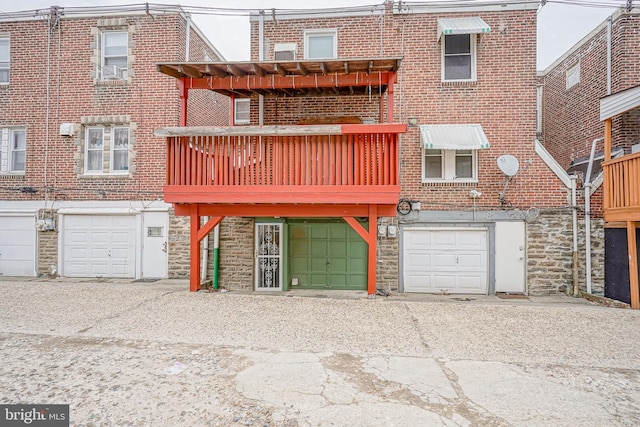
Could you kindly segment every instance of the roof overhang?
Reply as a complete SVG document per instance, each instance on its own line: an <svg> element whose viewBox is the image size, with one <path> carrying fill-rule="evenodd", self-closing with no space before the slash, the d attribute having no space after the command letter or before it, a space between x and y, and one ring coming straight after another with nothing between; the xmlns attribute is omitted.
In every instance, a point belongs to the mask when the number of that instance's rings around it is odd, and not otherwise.
<svg viewBox="0 0 640 427"><path fill-rule="evenodd" d="M604 97L600 101L600 120L603 121L611 118L630 110L640 107L640 86L637 86L618 93Z"/></svg>
<svg viewBox="0 0 640 427"><path fill-rule="evenodd" d="M229 96L233 94L237 97L254 97L258 95L271 96L307 96L373 94L385 92L389 84L395 82L395 74L400 66L402 57L382 57L380 58L360 58L317 60L261 61L224 62L190 62L160 63L156 64L157 70L162 73L183 80L189 89L208 89Z"/></svg>
<svg viewBox="0 0 640 427"><path fill-rule="evenodd" d="M443 35L470 34L484 34L490 32L490 27L481 17L463 17L459 18L446 18L438 19L438 25L437 40L439 41Z"/></svg>
<svg viewBox="0 0 640 427"><path fill-rule="evenodd" d="M445 124L443 125L420 125L420 131L422 143L425 149L446 149L459 150L480 149L489 147L489 142L480 124Z"/></svg>

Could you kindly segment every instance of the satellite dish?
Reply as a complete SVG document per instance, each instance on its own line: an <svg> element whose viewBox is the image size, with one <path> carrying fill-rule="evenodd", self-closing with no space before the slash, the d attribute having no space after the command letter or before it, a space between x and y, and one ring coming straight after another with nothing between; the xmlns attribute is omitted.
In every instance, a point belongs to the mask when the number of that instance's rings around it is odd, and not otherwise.
<svg viewBox="0 0 640 427"><path fill-rule="evenodd" d="M519 163L516 157L509 155L501 155L497 160L497 164L499 168L503 173L509 177L513 177L517 174L519 167Z"/></svg>

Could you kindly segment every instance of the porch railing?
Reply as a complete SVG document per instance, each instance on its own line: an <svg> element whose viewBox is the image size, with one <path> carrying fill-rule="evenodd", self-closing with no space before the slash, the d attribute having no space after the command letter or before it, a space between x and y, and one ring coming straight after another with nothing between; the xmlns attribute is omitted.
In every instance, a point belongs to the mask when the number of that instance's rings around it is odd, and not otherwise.
<svg viewBox="0 0 640 427"><path fill-rule="evenodd" d="M603 163L604 179L604 210L605 218L609 221L613 221L640 220L640 153L638 153L610 160Z"/></svg>
<svg viewBox="0 0 640 427"><path fill-rule="evenodd" d="M254 134L249 128L246 134L237 134L242 128L235 130L236 134L208 135L195 131L193 135L167 136L167 162L166 185L173 186L324 186L398 185L398 134L396 127L405 125L342 125L338 134L323 133L311 126L289 127L299 130L300 134Z"/></svg>

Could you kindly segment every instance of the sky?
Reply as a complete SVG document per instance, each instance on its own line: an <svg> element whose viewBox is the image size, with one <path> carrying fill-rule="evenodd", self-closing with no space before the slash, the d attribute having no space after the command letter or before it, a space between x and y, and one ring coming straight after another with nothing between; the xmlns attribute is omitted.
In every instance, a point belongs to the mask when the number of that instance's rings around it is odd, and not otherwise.
<svg viewBox="0 0 640 427"><path fill-rule="evenodd" d="M616 9L608 7L587 7L583 5L568 5L550 0L538 12L538 38L537 69L544 70L586 35L606 19ZM217 16L192 14L193 21L227 60L239 61L249 59L249 19L245 16ZM154 0L149 3L180 4L187 6L198 6L241 9L290 9L336 7L381 4L384 0L308 0L303 3L299 0ZM0 0L0 14L14 11L47 8L55 4L63 7L138 4L145 3L141 0L28 0L23 2L12 0ZM594 2L625 5L625 0L602 0ZM581 3L574 0L571 3ZM586 1L583 3L595 3Z"/></svg>

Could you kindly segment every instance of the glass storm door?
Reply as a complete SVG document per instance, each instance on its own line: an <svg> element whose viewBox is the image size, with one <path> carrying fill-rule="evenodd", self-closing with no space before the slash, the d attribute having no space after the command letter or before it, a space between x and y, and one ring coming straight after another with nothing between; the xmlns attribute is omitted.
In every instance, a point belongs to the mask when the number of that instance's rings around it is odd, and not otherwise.
<svg viewBox="0 0 640 427"><path fill-rule="evenodd" d="M255 247L256 260L255 289L266 291L282 291L282 224L278 223L257 223L255 235L256 237L256 249Z"/></svg>

